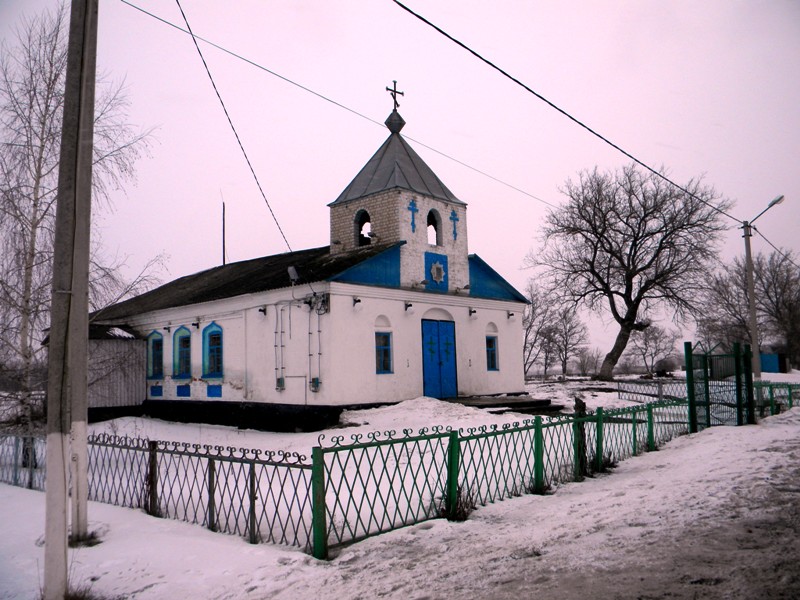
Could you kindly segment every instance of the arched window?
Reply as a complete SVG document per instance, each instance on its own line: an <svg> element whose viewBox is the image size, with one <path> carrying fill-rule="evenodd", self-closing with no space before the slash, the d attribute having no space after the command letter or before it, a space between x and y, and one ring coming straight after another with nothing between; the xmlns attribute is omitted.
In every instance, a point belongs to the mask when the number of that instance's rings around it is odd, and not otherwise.
<svg viewBox="0 0 800 600"><path fill-rule="evenodd" d="M223 332L221 327L213 322L203 329L203 378L221 378L223 375Z"/></svg>
<svg viewBox="0 0 800 600"><path fill-rule="evenodd" d="M429 244L438 246L442 245L442 233L441 218L438 212L434 209L429 211L427 218L427 238Z"/></svg>
<svg viewBox="0 0 800 600"><path fill-rule="evenodd" d="M147 379L163 379L164 372L163 361L163 337L161 333L154 331L147 336Z"/></svg>
<svg viewBox="0 0 800 600"><path fill-rule="evenodd" d="M191 332L187 327L182 326L173 334L173 379L191 379Z"/></svg>
<svg viewBox="0 0 800 600"><path fill-rule="evenodd" d="M362 209L355 214L355 237L357 246L365 246L370 244L372 236L371 221L369 213L366 210Z"/></svg>

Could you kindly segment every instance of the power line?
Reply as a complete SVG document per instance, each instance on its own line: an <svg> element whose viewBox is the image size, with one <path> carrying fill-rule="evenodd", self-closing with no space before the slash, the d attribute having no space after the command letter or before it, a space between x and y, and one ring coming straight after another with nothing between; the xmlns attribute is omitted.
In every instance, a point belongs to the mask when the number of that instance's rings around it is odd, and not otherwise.
<svg viewBox="0 0 800 600"><path fill-rule="evenodd" d="M797 268L800 269L800 265L797 264L792 258L791 254L785 252L781 249L776 246L759 231L756 227L751 225L751 227L762 239L778 253L781 257L789 262Z"/></svg>
<svg viewBox="0 0 800 600"><path fill-rule="evenodd" d="M385 128L384 124L321 94L274 71L203 37L195 34L136 5L126 0L119 0L123 3L183 33L191 35L194 39L199 40L221 51L247 63L303 90L375 124Z"/></svg>
<svg viewBox="0 0 800 600"><path fill-rule="evenodd" d="M210 40L185 29L126 0L119 0L123 3L160 22L181 32L192 36L194 40L199 40L231 56L280 79L304 91L385 129L385 124L295 81L220 45ZM412 137L404 136L405 139L415 143L492 180L546 205L552 208L558 208L558 206L503 180L477 168Z"/></svg>
<svg viewBox="0 0 800 600"><path fill-rule="evenodd" d="M674 182L663 174L637 158L614 143L534 90L512 75L465 44L455 38L433 23L403 4L398 0L392 0L400 7L450 40L536 97L569 119L653 174L661 178L687 195L740 224L741 220L737 219L726 211L697 196L684 187Z"/></svg>
<svg viewBox="0 0 800 600"><path fill-rule="evenodd" d="M209 68L192 31L191 27L180 3L180 0L176 0L186 26L204 66L219 101L222 107L226 117L257 186L278 229L286 245L291 253L292 249L272 208L268 200L240 138L214 80Z"/></svg>

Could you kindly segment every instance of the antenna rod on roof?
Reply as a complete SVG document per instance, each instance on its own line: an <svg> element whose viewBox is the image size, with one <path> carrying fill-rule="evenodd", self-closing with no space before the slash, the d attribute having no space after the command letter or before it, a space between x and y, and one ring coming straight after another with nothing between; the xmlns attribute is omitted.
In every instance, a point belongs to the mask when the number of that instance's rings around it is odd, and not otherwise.
<svg viewBox="0 0 800 600"><path fill-rule="evenodd" d="M225 205L224 198L222 194L222 190L220 188L220 194L222 199L222 265L224 266L226 263L226 236L225 213Z"/></svg>

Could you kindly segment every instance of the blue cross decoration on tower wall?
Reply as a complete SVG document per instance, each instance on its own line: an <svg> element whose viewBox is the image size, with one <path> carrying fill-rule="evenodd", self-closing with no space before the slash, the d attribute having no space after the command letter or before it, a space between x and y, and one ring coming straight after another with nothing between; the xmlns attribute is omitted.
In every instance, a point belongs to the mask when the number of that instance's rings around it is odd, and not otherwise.
<svg viewBox="0 0 800 600"><path fill-rule="evenodd" d="M411 213L411 225L412 233L416 232L415 231L415 215L419 210L414 199L412 199L408 205L408 209Z"/></svg>
<svg viewBox="0 0 800 600"><path fill-rule="evenodd" d="M457 229L456 225L459 220L459 218L457 215L455 210L452 210L449 218L453 223L453 239L456 240L457 238Z"/></svg>

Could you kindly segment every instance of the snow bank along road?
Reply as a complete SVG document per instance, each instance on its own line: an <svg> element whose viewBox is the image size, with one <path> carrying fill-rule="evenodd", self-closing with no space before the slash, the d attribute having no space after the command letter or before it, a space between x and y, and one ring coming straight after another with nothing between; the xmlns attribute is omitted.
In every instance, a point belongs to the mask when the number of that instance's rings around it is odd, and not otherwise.
<svg viewBox="0 0 800 600"><path fill-rule="evenodd" d="M413 599L455 597L482 598L670 598L792 599L800 597L800 407L745 428L721 427L677 439L659 450L621 463L612 474L564 486L548 497L527 496L479 508L466 523L432 521L366 540L345 548L331 562L319 562L299 551L265 545L253 546L238 538L211 533L197 526L148 517L140 512L93 503L89 506L92 526L103 533L104 543L72 553L71 578L79 582L91 582L96 593L137 599L210 598L248 599L385 598ZM0 598L33 598L41 582L44 494L0 485L0 504L3 534L0 538Z"/></svg>

